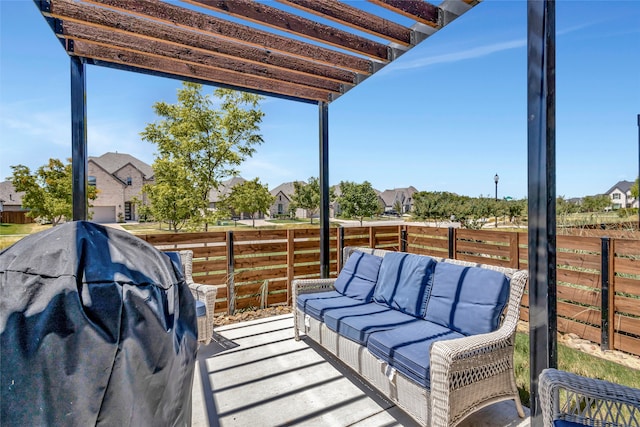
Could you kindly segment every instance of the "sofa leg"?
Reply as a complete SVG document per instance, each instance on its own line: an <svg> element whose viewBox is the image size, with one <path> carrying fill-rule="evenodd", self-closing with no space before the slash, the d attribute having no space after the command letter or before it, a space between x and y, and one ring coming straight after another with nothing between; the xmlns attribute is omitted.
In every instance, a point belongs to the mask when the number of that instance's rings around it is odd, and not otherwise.
<svg viewBox="0 0 640 427"><path fill-rule="evenodd" d="M519 417L523 419L524 417L525 419L525 415L521 401L518 393L514 399L516 407L517 412Z"/></svg>

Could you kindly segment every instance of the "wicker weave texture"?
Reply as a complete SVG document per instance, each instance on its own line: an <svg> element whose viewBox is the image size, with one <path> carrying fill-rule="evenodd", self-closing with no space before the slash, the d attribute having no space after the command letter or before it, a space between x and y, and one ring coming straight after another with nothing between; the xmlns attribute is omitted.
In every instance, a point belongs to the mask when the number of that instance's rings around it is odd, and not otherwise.
<svg viewBox="0 0 640 427"><path fill-rule="evenodd" d="M192 273L193 271L193 252L190 250L183 250L179 252L185 278L185 280L194 298L205 303L206 309L206 322L198 321L198 341L205 344L209 342L213 334L214 322L214 316L215 304L217 293L217 287L212 285L199 284L194 282Z"/></svg>
<svg viewBox="0 0 640 427"><path fill-rule="evenodd" d="M572 373L555 369L544 369L539 377L540 407L542 412L544 427L552 427L555 420L564 420L583 425L614 427L640 427L640 390L633 388L601 380L588 378Z"/></svg>
<svg viewBox="0 0 640 427"><path fill-rule="evenodd" d="M527 280L526 271L454 260L436 258L437 261L490 269L503 273L510 278L510 293L508 303L503 314L500 327L494 332L434 343L431 349L431 363L430 370L431 390L426 390L415 382L394 371L384 362L374 357L367 349L327 328L323 323L304 315L295 305L295 299L298 294L333 289L334 279L298 280L293 282L296 338L301 331L321 344L424 426L455 426L471 413L493 403L504 400L514 400L519 416L524 417L515 380L513 355L516 330L521 299ZM391 251L367 248L345 247L343 254L344 261L356 250L383 257Z"/></svg>

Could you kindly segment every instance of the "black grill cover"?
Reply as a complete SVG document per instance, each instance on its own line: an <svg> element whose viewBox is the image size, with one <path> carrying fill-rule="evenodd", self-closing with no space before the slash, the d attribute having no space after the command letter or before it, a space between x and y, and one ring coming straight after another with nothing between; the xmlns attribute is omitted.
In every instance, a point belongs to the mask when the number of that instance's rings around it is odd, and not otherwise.
<svg viewBox="0 0 640 427"><path fill-rule="evenodd" d="M128 233L88 222L80 221L61 225L25 238L0 253L0 407L0 426L86 426L100 424L115 426L177 426L190 424L192 383L197 347L195 305L179 267L151 245Z"/></svg>

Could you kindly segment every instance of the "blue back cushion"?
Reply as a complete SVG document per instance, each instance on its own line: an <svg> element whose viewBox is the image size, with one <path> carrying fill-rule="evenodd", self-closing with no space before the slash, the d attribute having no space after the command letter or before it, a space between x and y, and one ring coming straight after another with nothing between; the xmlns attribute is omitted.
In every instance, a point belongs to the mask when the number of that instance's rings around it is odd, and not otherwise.
<svg viewBox="0 0 640 427"><path fill-rule="evenodd" d="M377 256L372 255L357 251L350 255L335 282L335 290L346 296L360 300L370 302L373 296L374 288L378 278L382 258Z"/></svg>
<svg viewBox="0 0 640 427"><path fill-rule="evenodd" d="M403 253L388 253L383 257L377 284L374 293L374 301L388 306L413 316L423 317L433 277L433 273L436 261L429 257Z"/></svg>
<svg viewBox="0 0 640 427"><path fill-rule="evenodd" d="M500 316L505 306L509 293L509 280L505 275L499 272L478 267L467 267L444 262L440 262L435 267L433 284L425 315L425 319L466 335L471 335L490 332L496 330L499 325Z"/></svg>

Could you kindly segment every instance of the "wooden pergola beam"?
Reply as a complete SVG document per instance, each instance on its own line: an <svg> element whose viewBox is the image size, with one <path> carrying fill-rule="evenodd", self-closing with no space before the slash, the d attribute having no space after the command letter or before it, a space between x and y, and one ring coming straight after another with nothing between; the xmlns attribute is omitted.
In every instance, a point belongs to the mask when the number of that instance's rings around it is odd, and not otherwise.
<svg viewBox="0 0 640 427"><path fill-rule="evenodd" d="M62 27L60 35L64 38L120 48L128 51L172 58L196 65L202 65L222 70L234 71L259 77L321 89L335 93L340 94L345 90L342 84L335 81L293 72L268 66L252 64L230 57L151 39L146 39L130 33L116 32L75 22L65 22Z"/></svg>
<svg viewBox="0 0 640 427"><path fill-rule="evenodd" d="M310 88L300 85L252 76L239 72L219 69L171 59L158 55L147 54L80 41L70 40L67 49L70 55L134 67L142 69L170 74L174 76L182 76L203 81L209 81L237 87L241 87L298 98L326 102L332 99L331 92L325 90Z"/></svg>
<svg viewBox="0 0 640 427"><path fill-rule="evenodd" d="M279 2L319 16L384 39L406 46L413 44L411 40L411 30L401 25L336 0L275 0Z"/></svg>
<svg viewBox="0 0 640 427"><path fill-rule="evenodd" d="M367 0L372 3L376 4L387 9L403 15L422 23L436 28L441 26L439 18L439 8L436 6L421 0Z"/></svg>
<svg viewBox="0 0 640 427"><path fill-rule="evenodd" d="M151 21L118 12L89 5L81 6L75 3L65 2L57 2L52 4L46 15L63 20L62 28L67 30L69 24L74 23L93 26L106 30L113 34L122 32L135 34L149 40L158 40L181 46L200 49L211 53L247 61L258 66L268 65L303 74L309 74L347 84L354 84L357 76L354 72L287 55L262 48L240 44L207 34L197 33L178 27L166 25L158 25ZM86 8L88 12L82 13L81 8Z"/></svg>
<svg viewBox="0 0 640 427"><path fill-rule="evenodd" d="M348 69L362 74L371 74L374 69L373 61L289 38L228 21L188 9L155 0L86 0L86 2L97 4L110 9L139 16L146 19L156 20L156 25L163 23L182 27L192 31L206 33L241 43L273 50L290 55ZM67 7L72 3L68 0L51 0L51 3ZM85 11L88 5L83 3L81 11Z"/></svg>
<svg viewBox="0 0 640 427"><path fill-rule="evenodd" d="M235 0L231 1L221 0L182 0L187 3L207 8L211 10L224 13L270 27L338 47L385 62L390 62L389 48L385 45L345 31L266 5L249 0Z"/></svg>

